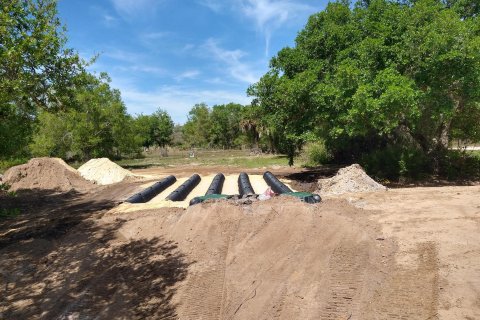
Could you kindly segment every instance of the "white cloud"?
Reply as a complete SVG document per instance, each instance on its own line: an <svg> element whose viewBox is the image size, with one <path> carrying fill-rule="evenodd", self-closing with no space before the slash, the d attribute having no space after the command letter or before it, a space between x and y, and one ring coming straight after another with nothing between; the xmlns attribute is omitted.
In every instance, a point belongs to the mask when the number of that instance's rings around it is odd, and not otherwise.
<svg viewBox="0 0 480 320"><path fill-rule="evenodd" d="M184 80L185 79L193 79L197 78L200 74L200 71L196 70L188 70L184 72L175 77L175 80L180 81Z"/></svg>
<svg viewBox="0 0 480 320"><path fill-rule="evenodd" d="M139 36L144 40L155 40L167 37L168 36L172 35L172 33L170 32L149 32L151 33L146 33Z"/></svg>
<svg viewBox="0 0 480 320"><path fill-rule="evenodd" d="M160 76L164 76L168 74L168 73L165 69L157 67L146 65L131 65L127 66L117 66L113 68L115 70L125 72L130 72L145 73Z"/></svg>
<svg viewBox="0 0 480 320"><path fill-rule="evenodd" d="M255 72L251 66L247 63L240 61L247 54L243 51L239 50L227 50L220 47L214 39L210 39L206 41L203 47L218 63L221 63L226 66L226 70L234 79L250 84L257 82L260 76L258 72Z"/></svg>
<svg viewBox="0 0 480 320"><path fill-rule="evenodd" d="M101 55L109 58L124 62L134 63L140 61L141 61L145 58L142 55L134 52L121 50L122 49L107 49L107 51L103 52Z"/></svg>
<svg viewBox="0 0 480 320"><path fill-rule="evenodd" d="M227 8L233 12L237 13L239 12L254 22L257 29L265 38L265 54L268 56L270 40L275 30L281 27L286 23L290 21L300 19L304 20L306 16L318 10L315 7L302 3L302 1L288 0L230 0L226 1L216 0L197 0L198 3L218 13Z"/></svg>
<svg viewBox="0 0 480 320"><path fill-rule="evenodd" d="M299 1L279 0L237 0L241 11L244 15L253 20L260 32L262 32L265 38L266 54L268 56L270 39L274 31L290 20L295 19L305 14L315 11L313 7L297 2Z"/></svg>
<svg viewBox="0 0 480 320"><path fill-rule="evenodd" d="M178 86L162 86L150 91L143 91L139 90L128 83L120 84L114 80L112 87L120 89L124 101L130 114L137 114L141 113L148 114L152 113L160 107L166 110L171 116L176 123L184 123L187 119L188 112L195 104L204 102L211 106L218 104L223 104L233 102L248 105L251 101L243 91L209 90L195 89L190 87Z"/></svg>
<svg viewBox="0 0 480 320"><path fill-rule="evenodd" d="M117 23L117 19L114 17L108 14L104 14L103 17L103 24L108 27L111 27L116 25Z"/></svg>
<svg viewBox="0 0 480 320"><path fill-rule="evenodd" d="M129 18L140 15L140 14L144 15L150 13L155 12L156 7L163 1L161 0L110 0L112 3L116 11L124 18Z"/></svg>
<svg viewBox="0 0 480 320"><path fill-rule="evenodd" d="M165 69L154 65L143 63L146 59L145 55L134 52L127 51L116 49L111 49L99 55L101 60L104 56L105 57L119 61L112 65L111 63L109 69L113 71L126 72L146 73L158 76L165 76L169 73Z"/></svg>
<svg viewBox="0 0 480 320"><path fill-rule="evenodd" d="M217 0L199 0L198 2L199 4L208 8L213 11L218 13L219 12L224 8L224 2Z"/></svg>

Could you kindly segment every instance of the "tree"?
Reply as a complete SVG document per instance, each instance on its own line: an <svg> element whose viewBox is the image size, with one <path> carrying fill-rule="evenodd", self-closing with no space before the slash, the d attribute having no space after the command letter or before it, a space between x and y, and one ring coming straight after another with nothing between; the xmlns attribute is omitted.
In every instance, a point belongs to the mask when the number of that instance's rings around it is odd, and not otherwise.
<svg viewBox="0 0 480 320"><path fill-rule="evenodd" d="M145 115L141 114L135 118L134 123L136 136L144 148L149 148L155 145L164 148L172 143L173 136L174 124L171 118L167 112L160 108L156 112L151 115Z"/></svg>
<svg viewBox="0 0 480 320"><path fill-rule="evenodd" d="M230 103L225 105L215 105L212 109L210 116L211 126L210 141L212 145L228 149L232 148L238 144L238 139L241 134L240 124L242 105L233 103Z"/></svg>
<svg viewBox="0 0 480 320"><path fill-rule="evenodd" d="M257 83L249 88L248 93L256 98L253 102L262 108L270 128L280 133L291 162L296 149L312 134L326 138L327 145L339 161L356 161L365 153L391 145L400 145L414 147L434 159L448 147L453 131L458 136L461 132L478 131L479 122L470 121L467 126L460 120L468 114L476 119L480 113L480 25L476 12L478 6L459 6L467 2L430 0L404 1L371 0L359 2L354 8L345 2L330 3L324 11L311 16L305 28L297 35L295 47L282 49L272 60L269 72ZM466 7L475 9L467 12Z"/></svg>
<svg viewBox="0 0 480 320"><path fill-rule="evenodd" d="M245 134L247 141L250 145L250 147L258 148L259 146L261 132L263 131L263 126L261 121L262 117L260 107L252 105L248 105L243 108L241 114L240 127L241 131Z"/></svg>
<svg viewBox="0 0 480 320"><path fill-rule="evenodd" d="M32 127L38 110L64 110L69 107L68 101L72 99L75 86L76 75L83 71L84 64L75 52L65 47L66 39L64 31L57 16L56 1L52 0L14 0L10 1L2 1L0 5L0 145L0 157L11 157L25 152L32 133Z"/></svg>
<svg viewBox="0 0 480 320"><path fill-rule="evenodd" d="M154 132L155 120L152 115L147 115L139 114L134 120L134 128L136 136L139 141L144 148L150 148L155 144L153 132Z"/></svg>
<svg viewBox="0 0 480 320"><path fill-rule="evenodd" d="M205 147L209 145L210 139L211 127L212 125L210 117L210 110L205 103L200 103L193 106L189 113L188 120L183 127L183 133L185 141L191 148L193 146L198 147Z"/></svg>
<svg viewBox="0 0 480 320"><path fill-rule="evenodd" d="M37 156L55 156L70 159L85 160L100 157L120 158L122 154L138 153L140 142L135 135L133 119L127 113L118 90L111 89L109 85L110 80L106 74L101 74L99 78L84 72L81 81L84 85L76 88L74 98L71 102L75 107L67 110L54 113L46 110L40 112L37 119L38 123L32 143L30 147L33 154Z"/></svg>
<svg viewBox="0 0 480 320"><path fill-rule="evenodd" d="M152 116L153 120L152 135L153 140L159 147L164 148L172 142L172 136L174 127L174 123L168 113L162 109L159 108Z"/></svg>

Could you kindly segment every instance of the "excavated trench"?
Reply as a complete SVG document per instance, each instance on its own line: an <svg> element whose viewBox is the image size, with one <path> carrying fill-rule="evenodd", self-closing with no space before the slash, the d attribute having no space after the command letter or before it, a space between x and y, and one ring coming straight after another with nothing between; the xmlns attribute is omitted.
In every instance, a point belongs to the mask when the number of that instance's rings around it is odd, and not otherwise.
<svg viewBox="0 0 480 320"><path fill-rule="evenodd" d="M238 175L232 175L226 176L220 172L214 176L201 176L195 173L187 179L177 179L172 175L168 176L128 198L126 202L132 204L146 203L162 205L169 201L172 202L193 205L197 204L209 199L217 199L222 198L226 199L255 198L270 189L276 194L287 194L295 196L303 201L314 203L320 201L320 197L317 195L296 192L288 185L289 181L281 181L274 175L268 171L261 175L255 175L249 176L247 173L243 172Z"/></svg>

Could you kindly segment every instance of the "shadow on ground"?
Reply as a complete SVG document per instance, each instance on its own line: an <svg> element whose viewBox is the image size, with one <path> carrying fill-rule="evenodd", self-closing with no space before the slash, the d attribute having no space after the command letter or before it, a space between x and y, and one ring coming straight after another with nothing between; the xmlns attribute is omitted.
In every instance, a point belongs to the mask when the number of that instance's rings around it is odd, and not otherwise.
<svg viewBox="0 0 480 320"><path fill-rule="evenodd" d="M72 193L60 195L46 192L27 192L18 194L14 200L3 201L2 206L19 206L22 212L18 217L0 220L0 232L5 235L0 241L0 319L172 319L176 318L175 306L171 302L176 283L183 280L186 276L189 263L174 243L162 238L155 238L148 240L131 241L119 239L116 231L123 225L123 219L107 225L100 223L98 218L116 203L102 199L87 200L84 195Z"/></svg>

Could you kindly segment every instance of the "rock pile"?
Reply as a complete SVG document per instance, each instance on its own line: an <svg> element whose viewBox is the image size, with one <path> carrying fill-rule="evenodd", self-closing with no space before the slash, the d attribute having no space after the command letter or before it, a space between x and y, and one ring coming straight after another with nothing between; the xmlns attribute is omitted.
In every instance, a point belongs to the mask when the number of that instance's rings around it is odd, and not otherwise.
<svg viewBox="0 0 480 320"><path fill-rule="evenodd" d="M354 165L340 169L334 177L327 179L320 179L318 182L318 192L322 195L338 195L346 193L368 192L377 191L384 191L388 189L386 187L378 183L366 174L362 167L358 164L352 164Z"/></svg>

